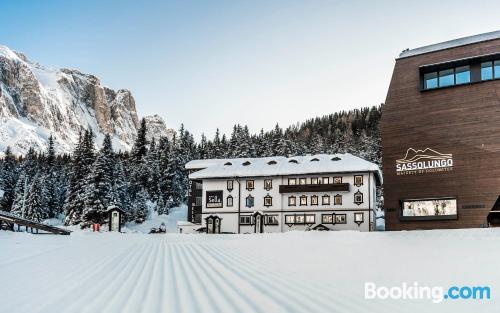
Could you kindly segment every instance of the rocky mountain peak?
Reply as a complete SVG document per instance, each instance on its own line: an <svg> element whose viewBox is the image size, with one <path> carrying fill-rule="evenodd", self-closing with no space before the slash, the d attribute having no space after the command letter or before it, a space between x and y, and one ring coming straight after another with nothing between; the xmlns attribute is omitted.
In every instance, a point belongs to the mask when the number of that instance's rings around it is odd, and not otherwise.
<svg viewBox="0 0 500 313"><path fill-rule="evenodd" d="M116 90L103 86L98 76L83 73L76 69L51 69L31 61L23 54L0 45L0 153L10 146L15 153L23 154L31 147L38 149L45 149L50 133L54 136L56 147L59 152L70 152L77 140L80 130L91 127L96 135L96 142L100 144L105 134L111 134L115 148L119 150L130 150L139 125L139 118L137 114L135 100L131 92L125 89ZM155 128L155 133L167 134L168 130L164 122L160 123L157 118L151 123Z"/></svg>

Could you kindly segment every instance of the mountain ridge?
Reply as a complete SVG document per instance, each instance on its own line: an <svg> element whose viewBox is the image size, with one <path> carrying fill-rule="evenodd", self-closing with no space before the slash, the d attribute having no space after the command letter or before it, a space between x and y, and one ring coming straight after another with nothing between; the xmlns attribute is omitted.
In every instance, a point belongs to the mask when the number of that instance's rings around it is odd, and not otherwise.
<svg viewBox="0 0 500 313"><path fill-rule="evenodd" d="M25 54L12 50L6 46L0 44L0 155L9 145L15 154L25 154L30 147L40 151L47 147L48 137L53 134L56 152L63 153L72 151L81 130L91 128L96 135L96 142L100 145L105 134L110 134L116 150L130 150L136 135L139 123L135 100L131 92L126 89L115 90L103 85L97 76L84 73L77 69L62 68L53 69L29 60ZM154 123L155 133L148 135L152 137L161 135L172 136L173 131L167 128L163 119L158 116L147 116L145 121Z"/></svg>

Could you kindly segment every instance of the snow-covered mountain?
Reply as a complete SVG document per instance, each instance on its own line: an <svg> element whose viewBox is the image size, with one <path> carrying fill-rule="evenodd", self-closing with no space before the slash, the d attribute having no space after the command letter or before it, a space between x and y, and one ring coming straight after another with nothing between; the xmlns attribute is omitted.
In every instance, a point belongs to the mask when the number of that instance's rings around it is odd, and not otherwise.
<svg viewBox="0 0 500 313"><path fill-rule="evenodd" d="M104 134L111 133L115 150L129 150L133 143L139 123L134 97L129 90L121 89L116 91L102 85L98 77L90 74L85 74L73 69L52 69L28 60L23 54L12 50L5 46L0 45L0 155L9 145L16 154L24 154L31 146L37 150L46 148L48 137L52 134L55 140L55 147L58 152L70 152L77 141L80 130L91 127L96 135L96 143L101 144ZM151 125L150 136L167 135L172 136L172 130L168 130L162 118L156 116L146 117L148 126Z"/></svg>

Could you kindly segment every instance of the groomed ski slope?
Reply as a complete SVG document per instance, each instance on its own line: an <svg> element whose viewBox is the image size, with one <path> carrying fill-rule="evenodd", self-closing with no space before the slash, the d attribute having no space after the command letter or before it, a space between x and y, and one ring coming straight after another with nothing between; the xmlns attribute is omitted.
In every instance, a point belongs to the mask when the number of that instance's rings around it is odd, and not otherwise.
<svg viewBox="0 0 500 313"><path fill-rule="evenodd" d="M263 312L499 312L500 282L500 231L495 229L363 233L355 232L295 232L283 234L241 235L185 235L173 234L161 235L75 232L70 236L36 235L0 231L0 312ZM364 284L367 280L385 286L399 285L403 282L432 286L467 285L486 285L491 287L492 300L447 300L437 305L428 300L364 300Z"/></svg>

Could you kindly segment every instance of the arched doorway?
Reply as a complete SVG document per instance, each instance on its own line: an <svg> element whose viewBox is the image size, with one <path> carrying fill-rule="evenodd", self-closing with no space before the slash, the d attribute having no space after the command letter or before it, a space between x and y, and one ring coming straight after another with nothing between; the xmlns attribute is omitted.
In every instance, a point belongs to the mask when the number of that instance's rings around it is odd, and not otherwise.
<svg viewBox="0 0 500 313"><path fill-rule="evenodd" d="M220 217L211 215L205 218L207 227L207 233L214 234L220 234L221 222L222 219Z"/></svg>
<svg viewBox="0 0 500 313"><path fill-rule="evenodd" d="M254 233L263 233L264 231L264 218L265 216L260 212L254 212L253 216L254 224Z"/></svg>

